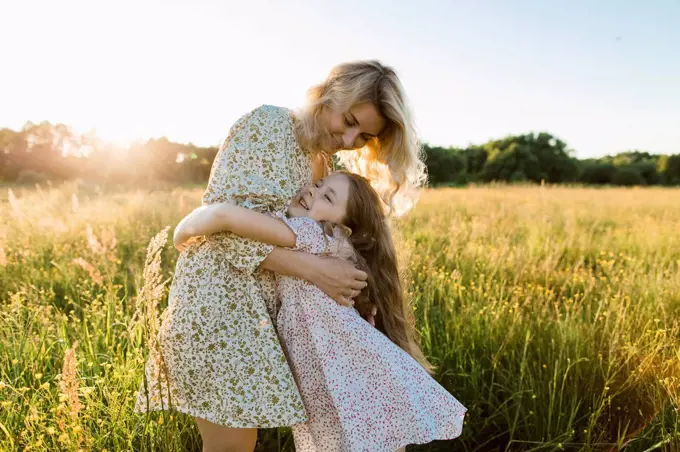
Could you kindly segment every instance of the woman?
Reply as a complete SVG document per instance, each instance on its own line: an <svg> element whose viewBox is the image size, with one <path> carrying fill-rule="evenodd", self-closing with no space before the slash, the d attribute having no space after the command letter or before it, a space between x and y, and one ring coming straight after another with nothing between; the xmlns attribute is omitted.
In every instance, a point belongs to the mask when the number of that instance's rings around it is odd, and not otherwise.
<svg viewBox="0 0 680 452"><path fill-rule="evenodd" d="M274 247L225 232L201 238L191 243L179 257L169 297L169 303L159 335L160 351L148 362L145 385L138 399L138 411L172 408L195 417L206 450L253 451L258 427L289 426L307 420L301 399L272 323L276 316L273 272L302 278L317 286L341 304L349 304L365 285L366 274L341 261ZM233 127L215 159L203 203L230 202L265 213L284 210L288 202L301 187L326 175L329 169L330 155L342 150L355 150L338 156L347 168L368 178L393 210L400 213L413 205L417 188L425 181L424 166L419 158L419 147L401 84L394 70L374 60L337 65L324 82L310 90L308 106L297 114L274 106L262 106L239 119Z"/></svg>

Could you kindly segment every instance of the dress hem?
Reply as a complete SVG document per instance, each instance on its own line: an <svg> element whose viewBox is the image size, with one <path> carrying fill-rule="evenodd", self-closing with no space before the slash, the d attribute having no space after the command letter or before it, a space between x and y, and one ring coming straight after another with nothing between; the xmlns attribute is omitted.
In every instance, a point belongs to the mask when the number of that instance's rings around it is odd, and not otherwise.
<svg viewBox="0 0 680 452"><path fill-rule="evenodd" d="M172 408L166 408L156 407L148 409L139 409L135 408L134 412L140 415L147 414L151 412L161 411L178 412L203 419L215 424L231 428L268 428L291 427L298 424L304 423L308 421L308 417L298 418L292 416L284 423L273 422L271 423L239 423L228 425L221 421L218 421L216 417L210 414L195 409L176 406Z"/></svg>

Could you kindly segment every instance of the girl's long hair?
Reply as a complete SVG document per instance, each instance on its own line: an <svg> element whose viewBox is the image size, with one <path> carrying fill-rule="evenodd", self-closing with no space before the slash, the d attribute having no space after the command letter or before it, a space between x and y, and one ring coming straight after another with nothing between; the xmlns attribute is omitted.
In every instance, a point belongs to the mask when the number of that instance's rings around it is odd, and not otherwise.
<svg viewBox="0 0 680 452"><path fill-rule="evenodd" d="M350 182L349 196L344 224L350 231L349 240L356 251L359 264L368 275L368 285L355 300L359 311L365 312L367 306L373 305L377 308L376 327L392 341L419 362L430 373L432 369L419 345L415 328L413 312L404 294L399 273L396 250L393 243L384 205L379 196L366 178L350 172L339 171L347 176Z"/></svg>

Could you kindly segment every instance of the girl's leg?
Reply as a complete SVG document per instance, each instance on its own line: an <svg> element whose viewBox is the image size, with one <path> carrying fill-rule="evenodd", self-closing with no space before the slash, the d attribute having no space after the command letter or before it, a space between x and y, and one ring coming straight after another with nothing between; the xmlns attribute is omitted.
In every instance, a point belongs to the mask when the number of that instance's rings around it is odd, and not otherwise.
<svg viewBox="0 0 680 452"><path fill-rule="evenodd" d="M397 451L395 452L405 452L406 448L404 447L397 449Z"/></svg>
<svg viewBox="0 0 680 452"><path fill-rule="evenodd" d="M203 441L203 452L253 452L256 444L257 436L257 429L253 428L232 428L219 425L197 417L194 417Z"/></svg>

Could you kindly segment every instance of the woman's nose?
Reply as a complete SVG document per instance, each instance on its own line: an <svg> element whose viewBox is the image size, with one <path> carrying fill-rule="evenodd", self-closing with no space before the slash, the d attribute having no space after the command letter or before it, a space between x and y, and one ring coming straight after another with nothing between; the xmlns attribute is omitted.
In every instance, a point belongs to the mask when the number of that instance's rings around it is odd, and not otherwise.
<svg viewBox="0 0 680 452"><path fill-rule="evenodd" d="M352 149L356 140L356 138L358 134L358 130L355 128L351 128L346 131L343 135L343 143L346 149Z"/></svg>

